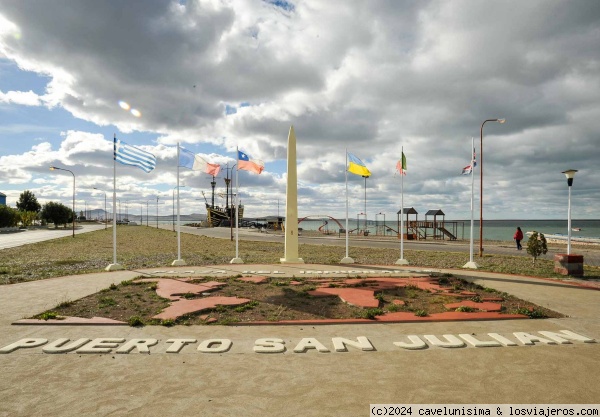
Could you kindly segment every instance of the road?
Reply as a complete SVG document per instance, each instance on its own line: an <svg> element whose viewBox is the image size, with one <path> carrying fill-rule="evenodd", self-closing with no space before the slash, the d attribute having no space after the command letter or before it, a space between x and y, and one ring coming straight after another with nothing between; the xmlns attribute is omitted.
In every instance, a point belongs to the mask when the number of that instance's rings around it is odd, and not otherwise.
<svg viewBox="0 0 600 417"><path fill-rule="evenodd" d="M18 232L10 233L0 233L0 249L15 247L28 244L60 238L70 236L72 236L73 230L61 228L55 229L29 229ZM85 233L101 229L105 227L103 224L84 224L76 227L75 234Z"/></svg>
<svg viewBox="0 0 600 417"><path fill-rule="evenodd" d="M421 250L447 252L456 252L469 253L469 243L452 241L404 241L405 250ZM400 249L400 244L399 240L374 236L366 238L353 236L349 240L349 247L381 248ZM484 254L489 254L513 256L529 256L525 250L517 251L515 246L511 243L488 243L484 242ZM284 238L283 234L272 232L262 233L255 229L240 229L240 240L283 242ZM299 243L316 245L323 244L345 247L345 238L343 234L340 238L336 235L310 236L299 236ZM227 228L198 228L182 226L180 232L219 238L230 238L232 232ZM575 253L583 255L585 265L600 266L600 247L590 246L588 247L578 247L574 249ZM547 254L542 256L543 259L553 259L555 253L565 253L565 248L560 246L550 246ZM478 243L475 243L474 254L474 259L477 263L478 253ZM164 229L170 229L170 225L165 225Z"/></svg>
<svg viewBox="0 0 600 417"><path fill-rule="evenodd" d="M0 249L14 247L73 235L71 229L32 229L27 231L0 234ZM435 241L404 241L405 250L423 250L445 252L456 252L469 253L469 242ZM354 236L348 240L351 247L379 248L399 249L400 244L398 240L374 236L366 238ZM242 228L240 232L240 240L275 242L284 242L284 236L280 233L271 232L267 233L262 233L255 229ZM181 226L181 232L186 233L224 239L232 238L232 231L228 228L200 228ZM299 243L317 245L324 244L345 247L345 237L336 235L324 235L322 236L299 236ZM508 243L502 244L484 243L484 253L514 256L529 256L525 250L517 251L515 246ZM578 247L573 251L584 256L584 264L592 266L600 266L600 247L591 246L587 247ZM99 230L106 226L100 224L84 224L75 229L75 233L79 234ZM555 253L564 253L565 249L558 246L552 246L546 255L541 257L545 259L552 259ZM172 226L167 224L159 226L165 229L171 230ZM476 243L475 252L475 262L477 262L478 254L478 247Z"/></svg>

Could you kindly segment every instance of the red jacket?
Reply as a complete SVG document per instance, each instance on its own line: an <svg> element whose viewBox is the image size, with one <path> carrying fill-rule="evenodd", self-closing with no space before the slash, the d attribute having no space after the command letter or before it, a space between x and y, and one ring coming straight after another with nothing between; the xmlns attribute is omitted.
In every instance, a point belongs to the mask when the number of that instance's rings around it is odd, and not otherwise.
<svg viewBox="0 0 600 417"><path fill-rule="evenodd" d="M518 240L523 240L523 234L521 230L517 230L514 235L513 238L513 239Z"/></svg>

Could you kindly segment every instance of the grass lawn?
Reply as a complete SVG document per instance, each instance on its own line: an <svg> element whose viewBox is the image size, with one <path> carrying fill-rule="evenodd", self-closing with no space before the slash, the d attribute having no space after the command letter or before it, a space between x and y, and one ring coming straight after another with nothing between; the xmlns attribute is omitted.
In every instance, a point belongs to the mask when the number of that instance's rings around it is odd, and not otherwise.
<svg viewBox="0 0 600 417"><path fill-rule="evenodd" d="M13 248L0 250L0 284L8 284L68 275L103 271L106 266L112 262L112 229L104 229L93 232ZM118 227L118 262L128 269L168 267L177 256L177 242L175 233L169 230L140 226L138 227ZM200 266L204 265L227 264L235 256L235 243L227 239L219 239L181 233L182 257L188 265ZM504 273L556 278L565 278L553 272L553 260L538 259L534 268L530 257L486 255L476 260L481 270ZM460 268L469 260L465 253L405 250L405 258L410 260L411 266L434 268ZM284 253L284 243L255 242L240 240L239 246L240 255L246 264L269 263L277 264ZM299 255L306 263L327 264L338 264L345 254L345 248L325 245L310 245L300 244ZM350 256L359 264L393 265L398 257L398 250L371 248L351 248ZM585 275L589 278L600 278L600 268L585 266Z"/></svg>

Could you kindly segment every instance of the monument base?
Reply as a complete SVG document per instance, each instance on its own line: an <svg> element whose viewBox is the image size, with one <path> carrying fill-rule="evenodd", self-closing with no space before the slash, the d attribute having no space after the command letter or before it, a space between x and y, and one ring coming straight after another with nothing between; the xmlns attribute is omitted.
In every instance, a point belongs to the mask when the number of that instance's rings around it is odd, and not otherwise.
<svg viewBox="0 0 600 417"><path fill-rule="evenodd" d="M280 263L285 264L303 264L304 262L302 258L280 258Z"/></svg>
<svg viewBox="0 0 600 417"><path fill-rule="evenodd" d="M174 266L183 266L187 265L185 261L181 259L176 259L178 260L174 260L171 265Z"/></svg>
<svg viewBox="0 0 600 417"><path fill-rule="evenodd" d="M473 262L467 262L462 268L478 269L478 267L477 263Z"/></svg>
<svg viewBox="0 0 600 417"><path fill-rule="evenodd" d="M354 260L350 257L344 257L340 262L340 263L345 264L349 264L354 263Z"/></svg>
<svg viewBox="0 0 600 417"><path fill-rule="evenodd" d="M113 264L109 264L105 269L107 271L113 271L122 270L124 269L123 266L117 263Z"/></svg>
<svg viewBox="0 0 600 417"><path fill-rule="evenodd" d="M395 265L409 265L409 263L406 259L402 258L400 259L398 259L395 263Z"/></svg>
<svg viewBox="0 0 600 417"><path fill-rule="evenodd" d="M554 267L554 272L564 275L574 276L579 277L583 277L584 273L583 266L583 255L555 254L554 259L555 264Z"/></svg>
<svg viewBox="0 0 600 417"><path fill-rule="evenodd" d="M242 259L240 258L233 258L230 262L230 264L242 264L244 263Z"/></svg>

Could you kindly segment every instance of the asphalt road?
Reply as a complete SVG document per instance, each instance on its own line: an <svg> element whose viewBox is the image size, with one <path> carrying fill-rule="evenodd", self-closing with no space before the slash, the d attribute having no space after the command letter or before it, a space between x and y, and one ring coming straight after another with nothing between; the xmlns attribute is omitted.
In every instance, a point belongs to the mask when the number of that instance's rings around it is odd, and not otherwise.
<svg viewBox="0 0 600 417"><path fill-rule="evenodd" d="M9 233L0 233L0 249L10 248L33 243L70 236L72 236L73 230L70 228L66 229L62 228L54 229L41 228L39 229L23 229L22 231ZM75 233L76 234L86 233L104 228L105 226L101 224L86 224L84 225L76 226Z"/></svg>
<svg viewBox="0 0 600 417"><path fill-rule="evenodd" d="M469 242L443 241L404 241L404 250L421 250L455 252L466 253L468 262ZM400 244L399 240L374 236L365 238L356 236L349 239L349 247L381 248L400 249ZM284 242L283 234L272 232L262 233L255 229L240 229L240 240L279 242ZM484 242L484 254L498 254L512 256L529 256L525 250L517 251L515 245L507 243L488 243ZM324 244L345 247L345 235L340 236L336 235L310 236L299 236L299 244ZM182 226L180 232L219 238L231 238L232 234L229 228L198 228ZM584 264L594 266L600 266L600 247L589 246L591 247L575 247L573 253L584 255ZM565 253L566 249L564 246L550 246L547 254L541 258L552 260L555 253ZM478 245L476 241L474 249L474 261L477 262L478 254ZM172 228L165 224L164 228Z"/></svg>

